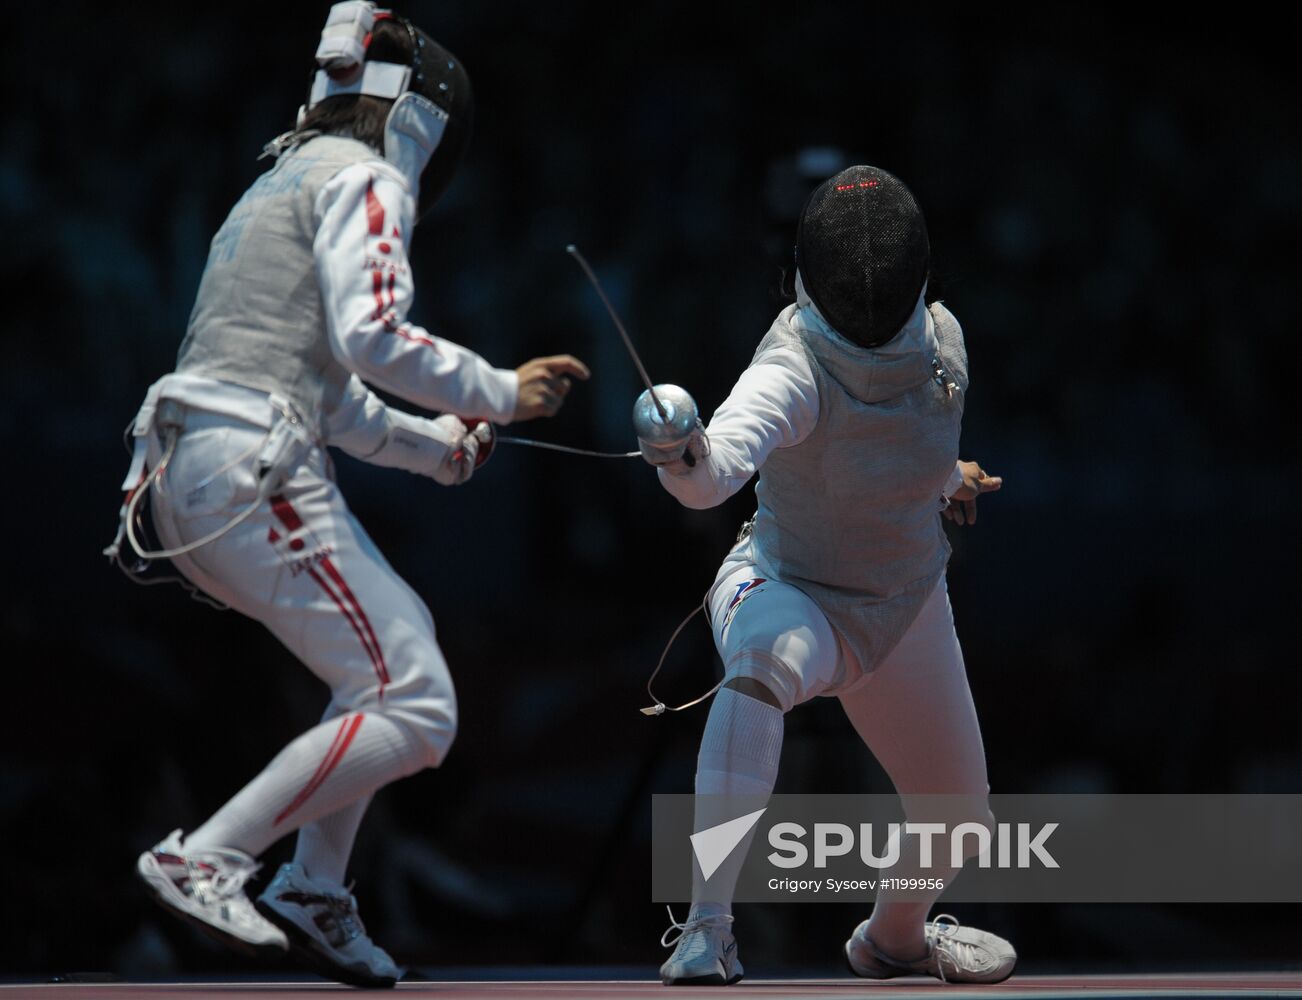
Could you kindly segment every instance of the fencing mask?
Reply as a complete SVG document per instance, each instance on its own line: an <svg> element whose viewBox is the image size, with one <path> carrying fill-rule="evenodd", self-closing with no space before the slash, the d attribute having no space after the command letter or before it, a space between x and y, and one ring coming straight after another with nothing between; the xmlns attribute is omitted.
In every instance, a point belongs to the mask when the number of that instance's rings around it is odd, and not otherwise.
<svg viewBox="0 0 1302 1000"><path fill-rule="evenodd" d="M384 156L405 173L414 191L419 190L422 211L432 204L447 187L469 137L474 105L469 77L458 59L408 20L363 0L347 0L332 6L316 54L317 67L305 111L331 96L354 94L394 100L384 128ZM403 28L402 44L394 44L392 31L385 39L374 38L377 22L394 21Z"/></svg>
<svg viewBox="0 0 1302 1000"><path fill-rule="evenodd" d="M841 335L862 347L879 347L897 335L911 314L927 279L929 260L929 242L923 214L911 192L898 178L876 167L861 165L845 169L818 186L805 205L797 229L796 263L805 290L826 321Z"/></svg>

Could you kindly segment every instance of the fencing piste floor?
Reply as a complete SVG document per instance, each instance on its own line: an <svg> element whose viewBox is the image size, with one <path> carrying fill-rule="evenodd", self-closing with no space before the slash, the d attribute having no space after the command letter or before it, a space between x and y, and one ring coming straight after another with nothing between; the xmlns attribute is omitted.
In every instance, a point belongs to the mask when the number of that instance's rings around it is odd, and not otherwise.
<svg viewBox="0 0 1302 1000"><path fill-rule="evenodd" d="M725 990L715 987L664 987L656 980L471 979L399 983L394 992L398 997L449 1000L525 1000L529 998L595 1000L660 997L664 1000L744 1000L750 996L759 1000L808 1000L812 998L881 1000L980 997L986 1000L1119 1000L1123 998L1227 998L1302 997L1302 971L1196 974L1015 976L994 986L953 986L930 979L911 978L877 982L849 979L747 979ZM0 983L0 1000L170 1000L293 1000L364 992L322 980L142 983L102 982ZM485 973L500 978L502 969Z"/></svg>

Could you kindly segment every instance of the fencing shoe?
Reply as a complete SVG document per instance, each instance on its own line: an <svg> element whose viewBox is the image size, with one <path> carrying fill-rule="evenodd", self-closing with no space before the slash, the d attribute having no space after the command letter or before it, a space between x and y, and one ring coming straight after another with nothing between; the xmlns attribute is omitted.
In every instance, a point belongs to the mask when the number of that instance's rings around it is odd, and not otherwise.
<svg viewBox="0 0 1302 1000"><path fill-rule="evenodd" d="M285 863L256 902L257 910L287 934L295 952L324 975L353 986L390 988L401 977L401 971L387 953L375 944L365 932L354 897L343 887L314 882L299 864Z"/></svg>
<svg viewBox="0 0 1302 1000"><path fill-rule="evenodd" d="M287 950L287 936L256 912L243 887L260 866L250 857L235 849L220 849L188 851L182 846L181 831L176 830L154 847L139 856L136 872L158 903L224 943L249 954Z"/></svg>
<svg viewBox="0 0 1302 1000"><path fill-rule="evenodd" d="M940 915L924 927L928 952L924 957L912 962L900 962L882 953L867 936L868 920L860 924L845 945L845 954L851 970L861 978L883 979L912 974L926 974L950 983L997 983L1009 977L1014 969L1017 957L1012 944L996 935L961 925L950 915Z"/></svg>
<svg viewBox="0 0 1302 1000"><path fill-rule="evenodd" d="M659 969L663 985L731 985L743 977L744 971L737 954L737 944L728 926L734 921L730 914L713 915L691 919L691 914L685 923L676 922L670 909L671 925L662 936L661 943L663 947L675 946L674 954ZM676 938L670 936L675 931L680 932Z"/></svg>

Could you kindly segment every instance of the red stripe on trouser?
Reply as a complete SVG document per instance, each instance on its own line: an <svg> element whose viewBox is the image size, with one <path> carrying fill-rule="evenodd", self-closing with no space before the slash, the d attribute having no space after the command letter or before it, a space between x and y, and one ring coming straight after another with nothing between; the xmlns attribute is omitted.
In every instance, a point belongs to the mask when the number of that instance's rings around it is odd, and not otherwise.
<svg viewBox="0 0 1302 1000"><path fill-rule="evenodd" d="M321 560L321 565L339 588L340 593L336 593L327 580L311 564L307 568L308 574L335 603L356 634L363 648L370 659L380 683L379 696L383 699L384 689L390 680L382 649L367 616L356 597L330 559L326 557ZM271 500L273 511L291 532L304 525L302 520L283 495L272 495Z"/></svg>
<svg viewBox="0 0 1302 1000"><path fill-rule="evenodd" d="M371 661L376 674L380 682L379 696L383 698L384 688L389 679L385 663L377 643L373 647L374 636L370 629L369 622L365 623L365 628L344 600L314 567L308 570L309 574L335 603L356 634L361 644Z"/></svg>
<svg viewBox="0 0 1302 1000"><path fill-rule="evenodd" d="M326 558L322 562L322 567L343 593L344 597L348 600L370 639L369 647L382 687L389 682L389 676L381 647L364 610L338 570L330 559Z"/></svg>
<svg viewBox="0 0 1302 1000"><path fill-rule="evenodd" d="M293 531L303 526L302 520L283 495L278 494L271 497L272 508L274 513L282 522L288 530Z"/></svg>
<svg viewBox="0 0 1302 1000"><path fill-rule="evenodd" d="M360 727L364 716L360 713L354 716L346 717L342 720L329 749L311 778L290 803L273 821L273 826L277 826L298 809L318 790L342 759Z"/></svg>
<svg viewBox="0 0 1302 1000"><path fill-rule="evenodd" d="M346 717L341 720L340 724L326 753L305 785L287 807L273 821L277 824L301 805L306 798L306 791L315 789L332 766L336 751L346 732L350 719Z"/></svg>
<svg viewBox="0 0 1302 1000"><path fill-rule="evenodd" d="M378 271L373 271L373 292L376 302L376 308L372 315L372 320L378 320L383 317L385 308L383 297L383 275Z"/></svg>

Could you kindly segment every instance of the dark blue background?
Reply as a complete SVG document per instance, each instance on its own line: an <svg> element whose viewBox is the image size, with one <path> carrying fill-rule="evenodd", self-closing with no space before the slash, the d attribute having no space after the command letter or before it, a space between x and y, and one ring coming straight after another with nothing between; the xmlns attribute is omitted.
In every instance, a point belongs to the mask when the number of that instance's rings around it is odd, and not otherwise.
<svg viewBox="0 0 1302 1000"><path fill-rule="evenodd" d="M771 11L690 4L411 4L405 11L466 61L480 99L475 139L451 192L415 236L416 319L507 367L538 353L576 352L595 372L558 419L519 431L573 444L625 450L637 379L596 299L562 248L575 240L595 263L658 379L687 385L707 413L722 399L781 303L775 292L791 238L790 157L807 145L831 146L902 175L927 209L939 286L966 329L973 377L963 451L1006 479L975 527L957 532L950 584L997 791L1302 791L1295 620L1297 323L1293 316L1302 192L1292 48L1248 11L1174 21L1066 10L1032 20L812 2ZM326 5L229 3L204 9L57 5L9 22L0 131L0 266L5 292L0 434L8 474L0 645L11 692L0 737L0 818L7 869L0 901L0 972L16 974L94 967L130 974L245 968L151 910L131 880L135 854L178 825L191 829L322 710L325 691L256 624L191 603L177 589L136 590L97 555L113 533L125 457L118 439L148 384L171 367L213 231L257 172L260 144L293 123ZM639 462L603 464L504 447L470 485L451 491L400 473L341 462L340 477L358 515L432 608L461 694L463 729L447 765L380 794L360 840L354 874L369 929L401 959L432 964L629 962L654 972L663 917L649 902L649 793L689 789L704 710L649 721L642 684L673 627L698 599L753 501L749 490L715 512L682 510ZM1029 966L1280 962L1297 956L1296 907L961 907L957 915L1013 937ZM882 778L832 701L790 715L779 791L880 790ZM840 942L863 914L853 907L744 907L737 922L748 966L837 970ZM697 623L676 648L661 690L684 699L709 686L716 668L705 627Z"/></svg>

